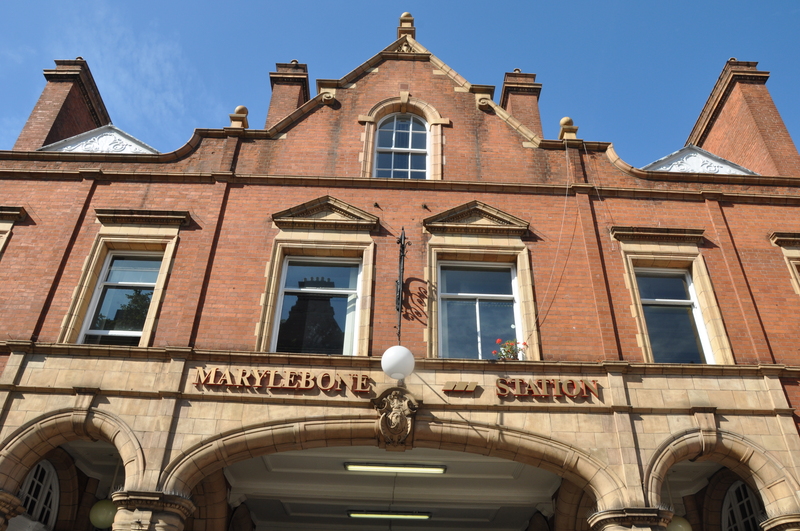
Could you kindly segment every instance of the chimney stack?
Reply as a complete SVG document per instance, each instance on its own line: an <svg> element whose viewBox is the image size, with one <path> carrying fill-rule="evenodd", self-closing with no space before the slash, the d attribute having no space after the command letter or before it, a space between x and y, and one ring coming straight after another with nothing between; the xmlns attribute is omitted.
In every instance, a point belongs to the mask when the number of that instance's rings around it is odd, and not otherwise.
<svg viewBox="0 0 800 531"><path fill-rule="evenodd" d="M309 100L309 81L306 63L302 64L293 59L290 63L276 63L277 72L270 72L270 79L272 90L272 94L266 122L265 129L269 129Z"/></svg>
<svg viewBox="0 0 800 531"><path fill-rule="evenodd" d="M522 73L518 68L512 72L506 73L501 93L500 106L540 137L543 137L542 127L538 103L542 85L535 82L536 74Z"/></svg>

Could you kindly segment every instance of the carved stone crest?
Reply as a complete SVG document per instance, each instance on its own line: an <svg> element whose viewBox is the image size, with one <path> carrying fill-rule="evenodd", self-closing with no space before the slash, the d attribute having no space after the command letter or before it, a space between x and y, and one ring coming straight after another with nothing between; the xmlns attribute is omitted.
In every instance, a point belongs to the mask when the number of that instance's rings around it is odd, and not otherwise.
<svg viewBox="0 0 800 531"><path fill-rule="evenodd" d="M419 406L418 402L406 389L399 387L393 387L386 390L372 401L380 416L377 422L376 430L381 443L386 445L387 449L403 450L407 441L410 442L413 429L414 416Z"/></svg>

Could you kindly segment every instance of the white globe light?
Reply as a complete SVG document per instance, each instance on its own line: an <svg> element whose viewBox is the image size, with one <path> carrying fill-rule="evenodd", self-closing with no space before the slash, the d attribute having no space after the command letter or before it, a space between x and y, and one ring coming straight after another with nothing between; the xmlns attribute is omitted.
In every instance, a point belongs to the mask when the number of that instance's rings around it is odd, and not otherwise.
<svg viewBox="0 0 800 531"><path fill-rule="evenodd" d="M410 375L414 369L415 362L413 354L408 348L399 345L391 347L385 351L382 357L381 362L382 369L384 373L392 378L400 380L404 379Z"/></svg>
<svg viewBox="0 0 800 531"><path fill-rule="evenodd" d="M111 527L113 523L117 508L112 501L107 499L96 502L91 509L89 517L90 521L95 528L103 529Z"/></svg>
<svg viewBox="0 0 800 531"><path fill-rule="evenodd" d="M670 523L667 527L667 531L691 531L692 529L690 523L684 518L680 516L674 516Z"/></svg>

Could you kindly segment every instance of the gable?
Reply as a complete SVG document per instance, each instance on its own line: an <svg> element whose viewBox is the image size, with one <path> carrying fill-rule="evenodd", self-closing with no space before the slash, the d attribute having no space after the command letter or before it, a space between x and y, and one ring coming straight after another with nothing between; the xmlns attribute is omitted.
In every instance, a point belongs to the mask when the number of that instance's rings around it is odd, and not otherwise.
<svg viewBox="0 0 800 531"><path fill-rule="evenodd" d="M273 214L272 219L280 229L303 229L349 231L370 231L376 229L379 224L379 218L371 214L330 196L324 196L319 198Z"/></svg>
<svg viewBox="0 0 800 531"><path fill-rule="evenodd" d="M139 154L160 154L157 150L114 126L109 124L39 148L37 151L88 153Z"/></svg>
<svg viewBox="0 0 800 531"><path fill-rule="evenodd" d="M522 236L528 231L529 223L507 213L478 201L473 201L422 220L424 227L430 232L436 234L446 233L465 234L486 234L516 236Z"/></svg>
<svg viewBox="0 0 800 531"><path fill-rule="evenodd" d="M668 172L689 173L726 174L739 175L758 175L754 172L691 144L679 150L642 168L643 170Z"/></svg>

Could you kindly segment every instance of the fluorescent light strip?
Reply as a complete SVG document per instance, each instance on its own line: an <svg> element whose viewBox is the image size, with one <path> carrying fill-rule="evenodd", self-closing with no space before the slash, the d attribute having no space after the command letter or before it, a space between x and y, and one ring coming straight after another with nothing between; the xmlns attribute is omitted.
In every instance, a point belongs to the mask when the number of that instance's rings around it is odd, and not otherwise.
<svg viewBox="0 0 800 531"><path fill-rule="evenodd" d="M444 474L447 466L426 465L384 464L370 463L345 463L344 465L347 471L367 472L390 473L421 474Z"/></svg>
<svg viewBox="0 0 800 531"><path fill-rule="evenodd" d="M354 518L383 519L397 519L420 520L425 520L430 519L431 515L427 513L398 513L363 512L349 511L347 516Z"/></svg>

